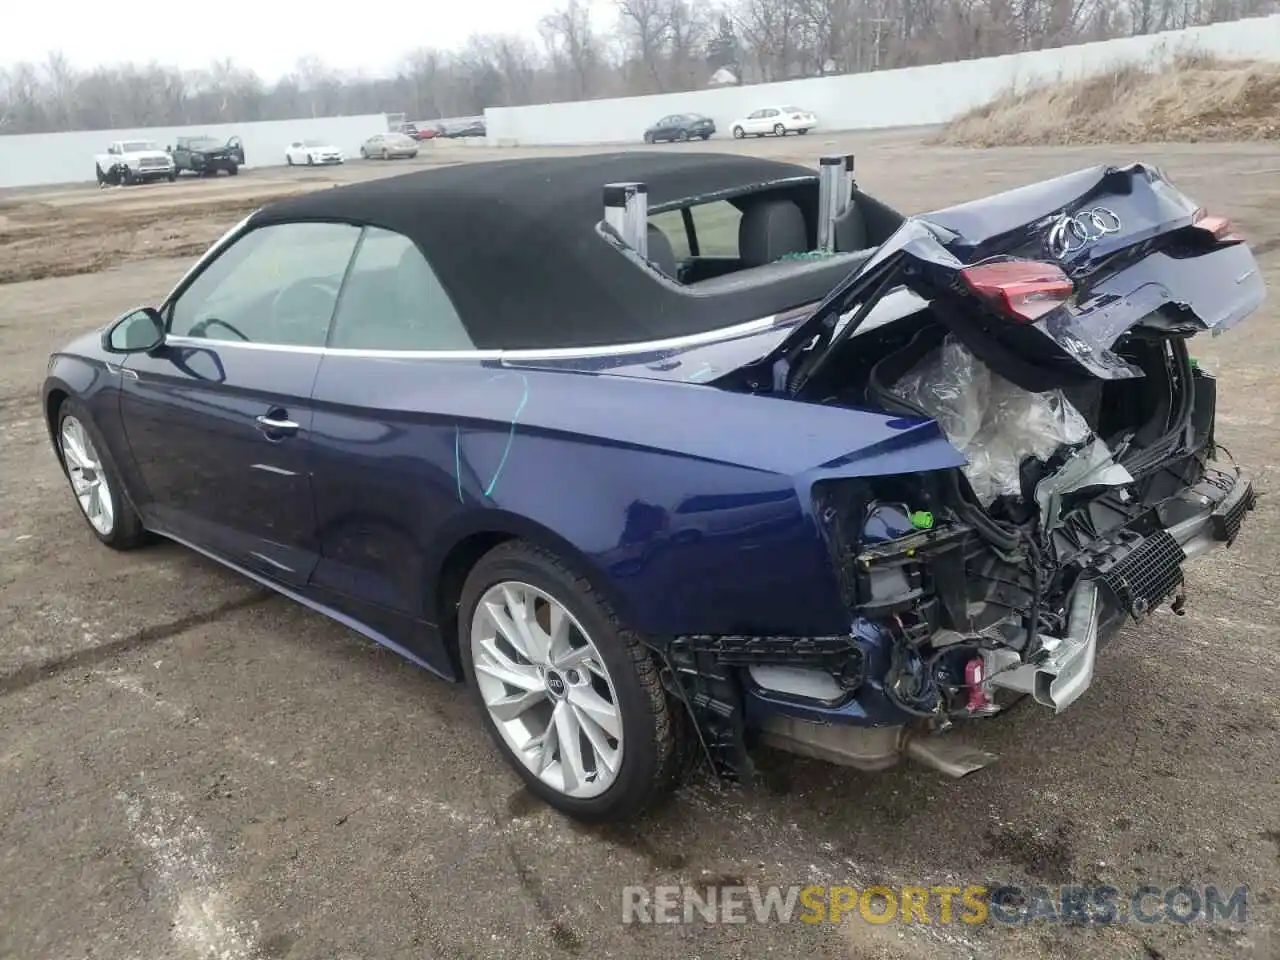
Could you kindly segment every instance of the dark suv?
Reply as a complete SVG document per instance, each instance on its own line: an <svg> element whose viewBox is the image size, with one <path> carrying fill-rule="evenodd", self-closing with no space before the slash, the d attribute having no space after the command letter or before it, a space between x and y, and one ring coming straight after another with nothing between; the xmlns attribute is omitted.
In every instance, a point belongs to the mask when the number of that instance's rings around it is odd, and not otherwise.
<svg viewBox="0 0 1280 960"><path fill-rule="evenodd" d="M206 135L177 137L175 144L169 151L173 159L176 174L188 171L201 175L216 175L220 169L231 175L236 175L240 166L246 161L242 141L234 136L225 141Z"/></svg>

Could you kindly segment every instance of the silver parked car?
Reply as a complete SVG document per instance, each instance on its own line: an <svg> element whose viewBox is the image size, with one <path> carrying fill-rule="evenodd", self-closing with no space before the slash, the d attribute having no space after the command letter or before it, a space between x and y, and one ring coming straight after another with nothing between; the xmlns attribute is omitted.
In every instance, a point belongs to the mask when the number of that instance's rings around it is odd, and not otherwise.
<svg viewBox="0 0 1280 960"><path fill-rule="evenodd" d="M361 144L360 153L361 157L366 159L375 158L386 160L396 157L416 157L419 148L416 140L402 133L391 132L373 135Z"/></svg>

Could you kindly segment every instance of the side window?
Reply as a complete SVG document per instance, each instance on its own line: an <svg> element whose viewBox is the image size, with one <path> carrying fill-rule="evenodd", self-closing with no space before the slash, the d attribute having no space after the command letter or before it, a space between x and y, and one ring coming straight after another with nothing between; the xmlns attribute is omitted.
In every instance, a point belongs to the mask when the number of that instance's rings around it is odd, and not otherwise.
<svg viewBox="0 0 1280 960"><path fill-rule="evenodd" d="M416 244L399 233L367 227L341 296L329 345L340 349L425 351L474 349L473 342L451 300Z"/></svg>
<svg viewBox="0 0 1280 960"><path fill-rule="evenodd" d="M732 204L723 200L700 204L690 207L699 248L699 255L703 257L739 257L738 231L741 212Z"/></svg>
<svg viewBox="0 0 1280 960"><path fill-rule="evenodd" d="M345 272L360 233L360 227L333 223L292 223L258 228L239 239L203 270L172 306L168 327L171 335L292 346L323 346Z"/></svg>

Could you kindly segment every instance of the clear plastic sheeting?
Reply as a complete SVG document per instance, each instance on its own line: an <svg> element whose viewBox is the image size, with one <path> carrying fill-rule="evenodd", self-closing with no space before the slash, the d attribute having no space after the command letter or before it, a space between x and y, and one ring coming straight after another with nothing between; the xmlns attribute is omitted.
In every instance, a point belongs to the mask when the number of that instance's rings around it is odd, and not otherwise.
<svg viewBox="0 0 1280 960"><path fill-rule="evenodd" d="M1041 393L1028 392L995 374L952 335L947 335L941 347L920 361L890 389L896 395L933 415L950 442L969 458L964 472L984 508L1001 495L1021 497L1021 465L1028 456L1046 462L1060 446L1081 444L1092 435L1086 420L1058 389Z"/></svg>

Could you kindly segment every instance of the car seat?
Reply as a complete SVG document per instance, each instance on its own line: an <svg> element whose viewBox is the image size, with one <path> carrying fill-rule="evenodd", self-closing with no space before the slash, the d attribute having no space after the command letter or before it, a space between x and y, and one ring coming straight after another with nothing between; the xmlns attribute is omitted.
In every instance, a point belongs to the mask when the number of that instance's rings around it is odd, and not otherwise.
<svg viewBox="0 0 1280 960"><path fill-rule="evenodd" d="M678 279L678 265L673 246L664 231L654 224L650 223L647 229L647 240L648 260L663 274L673 279Z"/></svg>
<svg viewBox="0 0 1280 960"><path fill-rule="evenodd" d="M793 200L771 199L752 203L743 210L738 233L739 256L743 268L760 266L775 261L788 254L807 252L810 248L807 225L800 207Z"/></svg>

